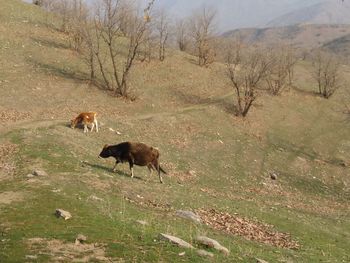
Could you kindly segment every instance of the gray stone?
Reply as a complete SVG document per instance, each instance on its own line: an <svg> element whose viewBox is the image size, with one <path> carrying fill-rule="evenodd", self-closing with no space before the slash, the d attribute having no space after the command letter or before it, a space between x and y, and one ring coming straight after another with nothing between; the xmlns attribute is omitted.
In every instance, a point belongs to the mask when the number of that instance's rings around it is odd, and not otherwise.
<svg viewBox="0 0 350 263"><path fill-rule="evenodd" d="M66 220L70 219L72 217L70 213L71 212L66 211L62 209L56 209L55 215L59 218L60 217L64 218Z"/></svg>
<svg viewBox="0 0 350 263"><path fill-rule="evenodd" d="M36 176L33 174L29 174L25 177L30 178L32 178Z"/></svg>
<svg viewBox="0 0 350 263"><path fill-rule="evenodd" d="M47 173L45 171L41 170L34 170L32 174L35 176L47 176Z"/></svg>
<svg viewBox="0 0 350 263"><path fill-rule="evenodd" d="M205 236L197 236L196 239L197 242L208 247L213 248L227 255L229 254L229 250L225 247L223 246L217 241L213 239L209 238Z"/></svg>
<svg viewBox="0 0 350 263"><path fill-rule="evenodd" d="M274 172L270 172L270 178L273 180L277 180L278 175Z"/></svg>
<svg viewBox="0 0 350 263"><path fill-rule="evenodd" d="M269 263L267 261L257 258L256 259L256 263Z"/></svg>
<svg viewBox="0 0 350 263"><path fill-rule="evenodd" d="M191 220L196 223L201 223L201 219L200 216L199 216L191 211L177 210L176 213L176 215L182 218L188 219Z"/></svg>
<svg viewBox="0 0 350 263"><path fill-rule="evenodd" d="M200 249L196 251L199 256L206 257L214 257L214 254L210 252Z"/></svg>
<svg viewBox="0 0 350 263"><path fill-rule="evenodd" d="M177 237L161 233L160 236L159 234L160 239L168 241L181 247L192 249L195 248L192 245L181 239Z"/></svg>
<svg viewBox="0 0 350 263"><path fill-rule="evenodd" d="M82 234L78 234L78 235L75 240L75 244L78 245L84 243L87 239L87 237L86 236Z"/></svg>

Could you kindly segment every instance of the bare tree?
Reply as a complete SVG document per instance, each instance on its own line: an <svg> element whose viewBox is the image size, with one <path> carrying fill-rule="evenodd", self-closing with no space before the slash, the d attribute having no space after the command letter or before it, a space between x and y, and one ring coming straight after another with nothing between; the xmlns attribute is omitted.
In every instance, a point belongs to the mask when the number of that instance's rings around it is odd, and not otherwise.
<svg viewBox="0 0 350 263"><path fill-rule="evenodd" d="M178 46L180 51L185 51L188 49L189 41L188 23L189 22L183 19L179 19L181 20L177 20L175 27L176 37L176 42Z"/></svg>
<svg viewBox="0 0 350 263"><path fill-rule="evenodd" d="M340 86L340 81L339 70L340 66L335 56L330 54L319 51L313 57L313 73L314 77L317 82L318 86L318 92L322 97L326 98L330 98L334 93Z"/></svg>
<svg viewBox="0 0 350 263"><path fill-rule="evenodd" d="M289 46L290 47L286 47L286 63L288 75L288 83L290 87L293 87L294 77L294 73L295 67L298 61L298 57L297 56L296 51L293 47Z"/></svg>
<svg viewBox="0 0 350 263"><path fill-rule="evenodd" d="M69 25L67 31L68 35L69 34L71 45L75 51L80 51L81 48L83 44L83 39L82 30L87 26L89 18L89 12L88 7L84 2L83 4L83 0L72 0L71 4L71 8L69 20Z"/></svg>
<svg viewBox="0 0 350 263"><path fill-rule="evenodd" d="M236 48L231 48L227 55L227 74L236 96L236 113L238 116L245 117L259 94L258 92L259 84L265 79L271 65L271 62L266 55L263 50L255 48L251 50L247 48L243 50L242 46L239 44L234 47Z"/></svg>
<svg viewBox="0 0 350 263"><path fill-rule="evenodd" d="M277 95L281 93L288 85L291 86L293 82L294 74L294 67L297 61L292 49L289 47L282 46L282 47L273 48L270 52L270 58L272 63L268 73L266 77L266 81L268 88L269 92L273 95Z"/></svg>
<svg viewBox="0 0 350 263"><path fill-rule="evenodd" d="M169 34L169 25L170 23L169 18L164 9L161 9L158 14L156 20L156 25L155 27L156 31L158 40L158 56L160 61L164 61L165 57L165 49Z"/></svg>
<svg viewBox="0 0 350 263"><path fill-rule="evenodd" d="M45 1L41 0L34 0L31 2L35 5L39 6L43 6L43 2Z"/></svg>
<svg viewBox="0 0 350 263"><path fill-rule="evenodd" d="M99 70L103 79L103 85L108 89L114 91L115 95L130 98L128 80L130 72L134 64L135 58L141 45L145 40L144 36L149 24L149 20L139 15L136 7L132 8L133 12L132 15L127 14L129 23L126 34L120 28L124 8L120 8L128 2L120 0L101 0L99 8L97 10L94 20L94 40L92 45L93 53L96 58ZM154 0L152 0L145 10L145 17L152 7Z"/></svg>
<svg viewBox="0 0 350 263"><path fill-rule="evenodd" d="M79 48L79 52L83 60L88 67L90 72L90 82L94 82L96 78L96 72L95 65L96 55L95 57L96 51L98 54L98 49L97 47L98 45L96 41L94 26L91 20L88 19L84 21L79 28L80 34L82 38L82 44L80 50Z"/></svg>
<svg viewBox="0 0 350 263"><path fill-rule="evenodd" d="M197 57L198 55L198 64L201 66L205 66L213 62L215 53L212 47L212 40L214 39L215 31L215 26L214 24L216 15L215 11L204 6L201 11L193 14L190 20L190 25L191 35L193 39L194 45L196 52Z"/></svg>

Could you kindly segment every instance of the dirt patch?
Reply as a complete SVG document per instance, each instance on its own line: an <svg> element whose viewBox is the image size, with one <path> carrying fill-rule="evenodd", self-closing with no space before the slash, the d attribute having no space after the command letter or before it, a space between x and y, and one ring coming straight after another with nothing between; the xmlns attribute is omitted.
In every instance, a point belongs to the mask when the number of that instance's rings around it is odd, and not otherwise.
<svg viewBox="0 0 350 263"><path fill-rule="evenodd" d="M24 198L24 194L20 192L15 192L10 191L6 192L0 193L0 204L9 204L13 202L15 202L22 201Z"/></svg>
<svg viewBox="0 0 350 263"><path fill-rule="evenodd" d="M63 241L55 239L51 240L46 239L42 238L32 238L27 240L27 244L32 251L35 251L36 254L47 255L51 256L50 262L114 262L124 262L119 260L113 259L106 257L105 246L104 244L92 243L94 244L86 244L64 243Z"/></svg>
<svg viewBox="0 0 350 263"><path fill-rule="evenodd" d="M243 237L249 240L255 241L274 246L284 248L295 249L299 248L298 242L292 240L290 234L286 233L282 233L277 231L273 229L273 226L250 220L246 218L240 217L236 215L232 215L228 213L218 211L214 209L207 210L203 209L198 209L197 213L201 218L205 224L215 229L222 231L229 234L238 235Z"/></svg>

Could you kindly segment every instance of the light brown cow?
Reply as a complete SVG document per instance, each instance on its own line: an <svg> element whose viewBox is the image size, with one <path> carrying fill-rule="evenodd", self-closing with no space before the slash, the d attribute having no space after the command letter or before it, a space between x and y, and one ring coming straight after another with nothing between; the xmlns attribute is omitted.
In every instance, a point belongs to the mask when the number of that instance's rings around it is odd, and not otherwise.
<svg viewBox="0 0 350 263"><path fill-rule="evenodd" d="M71 120L71 128L73 128L73 129L79 124L83 124L84 126L84 133L88 132L88 125L91 124L91 128L90 130L92 133L94 126L97 133L98 131L98 124L96 116L98 114L95 112L82 112L75 118Z"/></svg>

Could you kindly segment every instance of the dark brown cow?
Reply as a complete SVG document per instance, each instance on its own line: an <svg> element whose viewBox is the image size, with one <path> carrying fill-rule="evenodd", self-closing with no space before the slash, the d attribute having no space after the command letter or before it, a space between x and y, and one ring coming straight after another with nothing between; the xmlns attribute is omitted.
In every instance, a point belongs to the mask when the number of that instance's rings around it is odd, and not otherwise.
<svg viewBox="0 0 350 263"><path fill-rule="evenodd" d="M99 156L103 158L113 157L117 160L113 169L114 172L118 163L128 162L131 172L131 177L134 177L133 169L133 165L147 166L151 173L154 168L158 173L160 182L163 183L162 177L161 176L161 172L166 173L160 166L159 161L159 151L154 148L142 143L124 142L119 144L110 146L109 145L105 145L102 150Z"/></svg>

